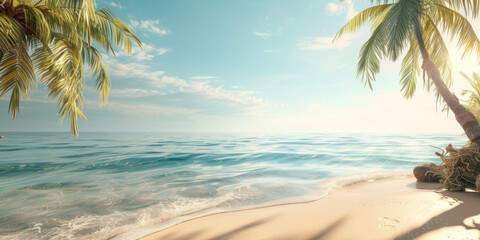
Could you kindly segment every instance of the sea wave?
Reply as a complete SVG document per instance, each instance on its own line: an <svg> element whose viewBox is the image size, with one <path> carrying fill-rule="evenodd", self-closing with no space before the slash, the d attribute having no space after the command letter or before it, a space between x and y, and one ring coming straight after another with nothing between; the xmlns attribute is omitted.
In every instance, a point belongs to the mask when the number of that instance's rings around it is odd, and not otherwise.
<svg viewBox="0 0 480 240"><path fill-rule="evenodd" d="M219 212L319 199L332 189L359 182L387 177L399 177L410 174L406 171L423 162L440 162L430 145L445 146L450 142L459 147L467 142L464 136L454 135L311 134L297 135L160 134L88 133L74 139L67 134L53 133L8 133L0 142L0 200L0 239L108 239L114 237L121 239L132 239L188 219Z"/></svg>
<svg viewBox="0 0 480 240"><path fill-rule="evenodd" d="M403 178L413 177L412 171L374 171L374 172L351 174L322 181L316 184L319 188L311 192L307 195L299 196L301 197L285 198L254 206L245 206L233 209L222 209L213 207L209 208L202 208L202 210L181 216L176 216L169 221L165 221L155 224L142 224L142 221L135 226L130 226L129 229L134 229L114 236L113 239L120 240L137 239L186 221L206 216L220 213L268 207L291 204L299 204L318 200L328 195L332 191L341 189L346 187L350 187L357 184L367 183L383 180Z"/></svg>

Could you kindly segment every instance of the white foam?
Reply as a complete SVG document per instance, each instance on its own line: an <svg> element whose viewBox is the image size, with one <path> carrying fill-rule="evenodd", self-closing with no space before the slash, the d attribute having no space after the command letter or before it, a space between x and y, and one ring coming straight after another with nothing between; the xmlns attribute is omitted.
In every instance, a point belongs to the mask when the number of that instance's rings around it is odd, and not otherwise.
<svg viewBox="0 0 480 240"><path fill-rule="evenodd" d="M378 180L387 179L401 178L405 178L413 176L412 171L395 171L377 170L377 171L365 173L351 174L338 177L330 179L320 182L317 186L322 188L329 192L334 189L337 189L357 184L365 182L373 182Z"/></svg>
<svg viewBox="0 0 480 240"><path fill-rule="evenodd" d="M236 201L254 200L266 192L253 186L256 180L246 179L229 186L222 186L219 190L224 194L215 198L189 198L181 197L170 203L161 203L136 211L119 211L106 215L85 215L70 220L66 220L53 229L49 229L47 233L43 231L42 226L38 224L33 227L6 237L6 239L28 239L36 233L43 232L42 237L50 239L115 239L119 240L130 239L135 239L191 219L222 212L248 209L285 204L306 202L324 197L329 191L363 182L375 181L390 178L404 178L413 174L403 171L375 171L375 172L347 175L326 180L316 184L318 188L307 195L282 199L256 205L253 201L248 201L242 205L235 204Z"/></svg>
<svg viewBox="0 0 480 240"><path fill-rule="evenodd" d="M208 215L224 212L251 209L270 206L307 202L319 199L327 195L332 190L341 188L365 182L372 182L384 179L401 178L411 177L412 173L408 171L390 171L381 170L373 172L347 175L326 180L319 183L316 185L320 188L306 196L287 198L253 206L246 206L242 208L232 209L211 208L170 219L155 226L154 224L144 225L143 227L117 235L112 239L119 240L136 239L186 221ZM243 198L231 192L225 196L223 200L238 198ZM216 206L221 200L216 200L211 206ZM248 191L244 193L248 196Z"/></svg>

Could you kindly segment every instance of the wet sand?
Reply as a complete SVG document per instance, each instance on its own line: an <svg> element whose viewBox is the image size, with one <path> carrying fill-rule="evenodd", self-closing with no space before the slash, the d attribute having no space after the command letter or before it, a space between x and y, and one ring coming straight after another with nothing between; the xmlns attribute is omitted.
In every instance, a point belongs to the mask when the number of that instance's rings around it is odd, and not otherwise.
<svg viewBox="0 0 480 240"><path fill-rule="evenodd" d="M334 190L325 197L315 201L304 203L280 205L255 209L221 213L193 219L143 237L142 240L163 239L317 239L469 239L480 239L480 194L475 192L458 192L436 191L438 184L417 183L413 177L380 180L355 184Z"/></svg>

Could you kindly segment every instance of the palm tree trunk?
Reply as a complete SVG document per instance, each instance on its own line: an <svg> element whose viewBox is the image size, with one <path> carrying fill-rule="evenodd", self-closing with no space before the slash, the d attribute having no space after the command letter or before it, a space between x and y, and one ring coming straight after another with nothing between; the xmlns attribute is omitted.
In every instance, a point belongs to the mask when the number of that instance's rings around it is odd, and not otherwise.
<svg viewBox="0 0 480 240"><path fill-rule="evenodd" d="M416 36L419 46L423 60L422 68L428 75L432 80L439 93L448 106L453 112L458 123L460 124L470 141L475 143L480 146L480 126L477 120L474 115L459 102L458 98L453 95L443 81L440 74L438 67L430 60L429 55L426 49L421 32L418 27L416 30Z"/></svg>

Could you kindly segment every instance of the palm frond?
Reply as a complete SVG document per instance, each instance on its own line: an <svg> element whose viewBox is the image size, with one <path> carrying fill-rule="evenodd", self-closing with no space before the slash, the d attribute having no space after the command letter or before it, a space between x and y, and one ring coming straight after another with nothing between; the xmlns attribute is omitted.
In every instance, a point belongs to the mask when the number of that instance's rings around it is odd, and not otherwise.
<svg viewBox="0 0 480 240"><path fill-rule="evenodd" d="M131 40L132 38L141 49L142 45L140 41L133 33L128 26L115 16L112 11L108 8L104 7L96 12L96 18L99 25L91 25L92 28L95 28L96 35L92 36L96 41L99 45L105 46L105 39L102 37L106 37L109 39L114 39L115 45L121 47L130 55L132 48L132 44ZM104 47L105 51L109 49ZM115 52L111 49L112 53ZM94 30L90 30L93 32Z"/></svg>
<svg viewBox="0 0 480 240"><path fill-rule="evenodd" d="M19 22L9 16L5 14L0 14L0 50L7 51L15 48L18 43L24 42L25 33L24 29Z"/></svg>
<svg viewBox="0 0 480 240"><path fill-rule="evenodd" d="M97 88L100 92L99 98L100 104L104 104L108 101L108 97L110 92L110 78L107 70L105 66L102 61L100 52L92 46L85 44L82 53L83 59L87 64L91 70L92 76L95 80L95 84Z"/></svg>
<svg viewBox="0 0 480 240"><path fill-rule="evenodd" d="M386 4L384 5L380 5L371 7L367 9L366 9L359 13L340 29L334 38L334 41L338 40L343 34L347 32L350 33L356 32L362 25L368 21L370 21L377 18L382 15L390 9L393 5L391 4Z"/></svg>
<svg viewBox="0 0 480 240"><path fill-rule="evenodd" d="M29 0L23 0L18 2L21 3L16 7L22 8L24 12L25 16L25 23L21 22L27 30L28 31L35 36L35 38L42 43L44 47L48 47L48 44L50 40L50 29L46 20L43 14L39 9L34 6L33 1ZM31 49L37 46L29 46Z"/></svg>
<svg viewBox="0 0 480 240"><path fill-rule="evenodd" d="M418 26L420 23L420 17L422 12L421 5L421 1L399 1L389 10L382 24L384 24L388 38L386 50L387 50L386 54L391 60L395 61L400 56L402 52L406 47L407 42L410 40L413 33L413 26Z"/></svg>
<svg viewBox="0 0 480 240"><path fill-rule="evenodd" d="M436 14L431 14L431 18L433 22L437 25L441 26L448 33L453 37L455 37L458 41L457 45L460 50L463 50L463 56L472 53L478 56L478 60L480 61L480 42L472 26L468 20L463 16L459 13L445 6L439 4L435 4L436 8Z"/></svg>
<svg viewBox="0 0 480 240"><path fill-rule="evenodd" d="M85 78L83 70L84 65L81 57L82 46L77 42L70 39L63 39L55 42L51 48L51 52L41 48L37 49L33 55L34 62L39 68L39 73L41 77L41 81L46 84L49 90L49 96L53 97L58 99L59 114L61 115L61 123L65 117L70 118L71 124L71 133L78 136L78 116L86 119L82 112L84 99L83 92L85 82Z"/></svg>
<svg viewBox="0 0 480 240"><path fill-rule="evenodd" d="M480 2L477 0L442 0L444 1L444 5L448 6L456 10L462 11L471 16L475 18L477 17L480 11Z"/></svg>
<svg viewBox="0 0 480 240"><path fill-rule="evenodd" d="M472 113L476 116L477 119L480 119L480 74L479 74L475 72L470 76L462 72L462 76L468 80L473 90L463 90L462 95L468 97L467 104L467 106Z"/></svg>
<svg viewBox="0 0 480 240"><path fill-rule="evenodd" d="M375 17L371 19L371 24L370 28L372 33L380 24L381 23L385 20L385 18L389 11L393 6L393 4L389 4L391 5L386 9L380 14L379 14Z"/></svg>
<svg viewBox="0 0 480 240"><path fill-rule="evenodd" d="M35 7L42 12L51 32L62 33L68 35L74 33L78 33L77 27L77 22L75 10L64 5L63 1L57 0L43 0Z"/></svg>
<svg viewBox="0 0 480 240"><path fill-rule="evenodd" d="M28 100L30 91L35 84L35 75L32 62L25 45L18 44L16 48L10 50L5 53L0 64L0 97L11 91L11 95L9 107L9 112L12 116L14 120L19 112L20 100L20 94L24 100Z"/></svg>
<svg viewBox="0 0 480 240"><path fill-rule="evenodd" d="M376 81L375 76L379 73L380 69L380 61L386 51L385 46L388 38L387 37L385 28L382 22L372 34L368 41L363 45L360 51L359 56L359 61L357 65L357 76L360 77L361 76L362 83L366 86L368 85L371 90L373 91L372 82Z"/></svg>
<svg viewBox="0 0 480 240"><path fill-rule="evenodd" d="M45 84L49 91L49 96L57 99L61 123L65 118L69 118L71 122L71 131L74 135L78 135L78 118L85 118L82 112L84 101L83 93L85 82L85 70L89 70L100 93L100 103L106 103L110 90L110 78L106 67L102 61L102 56L98 48L114 54L117 48L122 48L130 55L132 50L132 44L142 44L126 24L116 17L112 11L107 8L97 9L95 0L14 0L9 8L10 14L3 14L7 9L3 7L0 16L0 87L0 97L11 91L10 111L14 119L19 109L20 95L26 100L31 89L31 85L35 83L35 68L40 76L41 82ZM31 60L28 51L33 51Z"/></svg>
<svg viewBox="0 0 480 240"><path fill-rule="evenodd" d="M420 56L420 52L417 41L412 37L409 49L405 55L402 62L401 73L401 77L400 81L402 94L406 99L413 97L416 90L417 84L417 80L419 76L421 71Z"/></svg>

